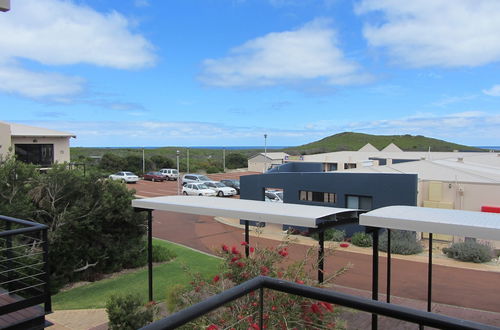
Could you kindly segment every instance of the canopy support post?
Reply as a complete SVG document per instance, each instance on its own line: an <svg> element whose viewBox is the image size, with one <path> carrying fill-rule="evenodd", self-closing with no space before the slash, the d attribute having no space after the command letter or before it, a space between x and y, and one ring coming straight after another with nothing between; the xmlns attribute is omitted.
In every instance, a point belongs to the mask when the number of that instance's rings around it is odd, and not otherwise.
<svg viewBox="0 0 500 330"><path fill-rule="evenodd" d="M320 229L318 233L319 239L318 263L318 281L319 283L323 283L324 279L324 230Z"/></svg>
<svg viewBox="0 0 500 330"><path fill-rule="evenodd" d="M248 259L249 256L249 221L247 220L245 220L245 254Z"/></svg>
<svg viewBox="0 0 500 330"><path fill-rule="evenodd" d="M428 292L427 311L431 313L432 291L432 250L433 234L429 232L429 243L428 250L429 248L428 255Z"/></svg>
<svg viewBox="0 0 500 330"><path fill-rule="evenodd" d="M386 302L390 304L391 288L391 229L387 229L387 279L386 298Z"/></svg>

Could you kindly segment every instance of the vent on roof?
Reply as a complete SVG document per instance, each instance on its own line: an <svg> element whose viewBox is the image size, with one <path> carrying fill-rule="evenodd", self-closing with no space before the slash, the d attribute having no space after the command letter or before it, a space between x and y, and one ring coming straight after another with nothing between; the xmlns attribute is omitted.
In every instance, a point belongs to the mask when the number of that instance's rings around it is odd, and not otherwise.
<svg viewBox="0 0 500 330"><path fill-rule="evenodd" d="M463 157L458 157L457 160L457 162L459 162L463 163L463 159L464 161Z"/></svg>

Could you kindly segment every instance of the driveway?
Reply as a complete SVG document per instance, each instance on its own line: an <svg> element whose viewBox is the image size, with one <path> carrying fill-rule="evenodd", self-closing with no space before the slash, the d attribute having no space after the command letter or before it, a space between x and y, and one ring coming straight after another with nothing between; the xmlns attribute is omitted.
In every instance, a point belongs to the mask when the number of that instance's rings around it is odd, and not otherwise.
<svg viewBox="0 0 500 330"><path fill-rule="evenodd" d="M474 270L445 266L433 265L433 302L437 303L433 310L453 316L499 325L500 321L500 286L500 272ZM211 253L223 244L238 246L243 239L243 231L239 228L216 222L213 217L154 211L153 236L185 245L202 251ZM406 303L420 306L424 310L427 291L427 263L395 259L392 262L392 279L391 294L402 299L412 299L413 303ZM340 291L359 290L366 295L371 289L371 255L337 250L334 255L325 258L325 270L329 275L349 263L353 266L346 274L338 278L335 282ZM137 195L148 197L176 194L176 182L155 183L149 182L141 182L128 187L137 189ZM291 259L302 259L309 247L297 243L289 247ZM385 293L386 258L380 257L379 291ZM251 237L251 245L268 246L276 246L278 241ZM246 173L233 173L210 177L218 180L222 177L233 178ZM464 307L458 309L447 305ZM481 312L475 310L490 311Z"/></svg>

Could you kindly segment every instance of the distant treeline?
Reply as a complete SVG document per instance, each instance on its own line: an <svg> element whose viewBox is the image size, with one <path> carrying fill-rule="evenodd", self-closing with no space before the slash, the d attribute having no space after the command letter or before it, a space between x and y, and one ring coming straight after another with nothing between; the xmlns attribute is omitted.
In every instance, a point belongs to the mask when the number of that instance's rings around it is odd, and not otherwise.
<svg viewBox="0 0 500 330"><path fill-rule="evenodd" d="M200 149L175 148L171 147L167 148L144 149L130 148L87 148L79 147L75 148L71 148L71 162L84 163L93 170L100 170L103 174L107 174L118 171L131 171L140 175L143 171L143 160L145 172L165 168L177 168L177 149L179 152L179 163L180 171L184 172L188 171L193 172L203 171L209 173L213 173L222 172L224 168L224 159L226 169L247 168L247 158L260 151L248 149L244 150ZM189 155L189 165L188 162L188 153Z"/></svg>

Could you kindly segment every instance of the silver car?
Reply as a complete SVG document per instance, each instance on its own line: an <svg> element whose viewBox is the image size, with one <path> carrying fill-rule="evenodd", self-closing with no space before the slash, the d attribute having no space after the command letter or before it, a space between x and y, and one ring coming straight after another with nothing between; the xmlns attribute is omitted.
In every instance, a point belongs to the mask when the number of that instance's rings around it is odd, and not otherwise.
<svg viewBox="0 0 500 330"><path fill-rule="evenodd" d="M237 193L236 189L227 186L220 182L214 181L209 181L204 184L209 188L216 191L217 195L217 196L221 197L228 196L233 196L237 194Z"/></svg>
<svg viewBox="0 0 500 330"><path fill-rule="evenodd" d="M139 177L133 173L132 172L122 171L120 172L118 172L109 176L110 179L114 180L118 180L125 183L136 183L139 179Z"/></svg>
<svg viewBox="0 0 500 330"><path fill-rule="evenodd" d="M213 181L211 179L204 175L198 174L185 174L182 178L182 184L184 185L187 183L204 183L209 181Z"/></svg>
<svg viewBox="0 0 500 330"><path fill-rule="evenodd" d="M208 188L205 184L201 183L187 183L182 189L183 196L184 195L205 196L216 196L216 192L213 190Z"/></svg>

